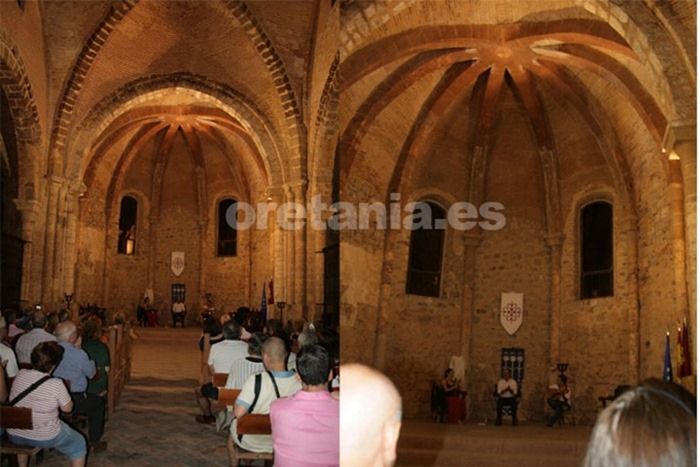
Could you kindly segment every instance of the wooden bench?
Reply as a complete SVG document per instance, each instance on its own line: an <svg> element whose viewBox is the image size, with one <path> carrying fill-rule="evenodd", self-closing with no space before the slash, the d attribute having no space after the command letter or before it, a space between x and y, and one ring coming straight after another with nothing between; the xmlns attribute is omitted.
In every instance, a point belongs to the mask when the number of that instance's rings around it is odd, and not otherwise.
<svg viewBox="0 0 700 467"><path fill-rule="evenodd" d="M26 407L4 406L0 406L0 427L4 428L29 429L33 429L32 413L32 409ZM18 465L27 465L32 456L36 456L35 464L38 465L43 461L43 448L15 444L10 442L4 434L1 444L2 446L1 451L4 456L6 454L16 456ZM18 461L23 458L23 462ZM25 457L28 460L24 461Z"/></svg>
<svg viewBox="0 0 700 467"><path fill-rule="evenodd" d="M218 387L220 388L225 386L229 375L228 373L214 373L211 379L212 383L214 387Z"/></svg>
<svg viewBox="0 0 700 467"><path fill-rule="evenodd" d="M131 375L132 341L130 331L130 322L125 322L127 323L110 326L107 332L110 357L110 363L108 375L107 406L107 410L108 414L112 414L115 409L123 390Z"/></svg>
<svg viewBox="0 0 700 467"><path fill-rule="evenodd" d="M271 426L269 414L247 414L237 421L236 429L238 434L249 435L271 435ZM261 453L249 451L238 446L234 441L230 433L227 439L227 449L229 453L230 465L235 466L241 465L241 461L263 460L266 466L273 464L274 456L274 452Z"/></svg>

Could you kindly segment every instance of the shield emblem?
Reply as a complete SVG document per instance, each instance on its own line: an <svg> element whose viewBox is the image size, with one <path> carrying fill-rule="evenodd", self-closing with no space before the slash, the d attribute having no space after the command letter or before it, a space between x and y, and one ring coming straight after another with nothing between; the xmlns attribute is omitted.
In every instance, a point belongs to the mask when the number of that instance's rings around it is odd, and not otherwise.
<svg viewBox="0 0 700 467"><path fill-rule="evenodd" d="M523 319L523 293L502 293L501 298L500 320L503 327L509 335L513 335L521 326Z"/></svg>
<svg viewBox="0 0 700 467"><path fill-rule="evenodd" d="M184 270L185 262L185 252L171 252L171 269L175 276L179 277Z"/></svg>

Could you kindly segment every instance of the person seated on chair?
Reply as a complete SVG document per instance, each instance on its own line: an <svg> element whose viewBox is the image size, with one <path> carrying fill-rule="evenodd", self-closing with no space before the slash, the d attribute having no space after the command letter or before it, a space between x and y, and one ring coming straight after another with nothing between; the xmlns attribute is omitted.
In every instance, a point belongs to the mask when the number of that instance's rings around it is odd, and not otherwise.
<svg viewBox="0 0 700 467"><path fill-rule="evenodd" d="M444 371L444 376L441 382L441 387L447 397L453 396L457 397L461 395L459 387L460 383L460 380L456 378L455 374L453 369L449 368Z"/></svg>
<svg viewBox="0 0 700 467"><path fill-rule="evenodd" d="M88 380L94 378L97 373L97 368L95 363L81 347L82 339L78 334L76 325L71 320L59 324L55 332L60 346L64 349L63 358L54 370L54 376L61 378L66 381L70 389L70 395L74 405L72 413L88 416L88 431L91 450L100 451L106 449L106 442L101 440L104 430L106 402L104 398L92 393L87 392Z"/></svg>
<svg viewBox="0 0 700 467"><path fill-rule="evenodd" d="M240 340L241 334L241 329L237 322L230 320L224 324L223 329L224 340L211 346L208 359L208 363L209 375L213 377L214 373L228 373L232 365L236 360L245 359L248 355L248 344ZM214 386L211 381L195 389L196 398L202 414L195 417L196 422L207 424L214 423L216 419L211 410L211 404L210 400L218 400L218 388Z"/></svg>
<svg viewBox="0 0 700 467"><path fill-rule="evenodd" d="M563 412L571 409L570 400L570 390L567 384L568 380L567 376L563 374L558 375L558 383L554 385L549 386L547 402L550 407L554 410L554 414L550 416L547 422L547 427L552 427L561 417Z"/></svg>
<svg viewBox="0 0 700 467"><path fill-rule="evenodd" d="M328 390L328 382L332 376L329 353L320 345L310 344L303 347L299 352L297 362L297 379L301 381L302 389L292 396L275 400L270 407L270 416L276 467L309 466L334 466L339 464L339 402Z"/></svg>
<svg viewBox="0 0 700 467"><path fill-rule="evenodd" d="M70 458L72 466L85 466L87 450L84 437L59 418L59 409L63 412L71 412L74 404L63 382L58 378L52 378L51 374L61 360L65 350L56 342L47 341L37 345L32 351L30 358L33 369L21 369L14 380L10 394L11 401L35 384L34 389L15 403L16 407L28 407L32 409L33 430L8 428L8 438L14 444L56 449Z"/></svg>
<svg viewBox="0 0 700 467"><path fill-rule="evenodd" d="M512 377L511 370L508 368L503 368L502 377L497 383L496 389L497 405L497 419L496 424L501 426L502 422L503 407L510 407L512 418L512 425L515 426L518 424L517 415L517 408L518 402L517 398L518 392L518 384Z"/></svg>
<svg viewBox="0 0 700 467"><path fill-rule="evenodd" d="M273 444L271 435L237 435L237 421L249 414L269 414L271 403L278 398L291 396L302 388L293 371L286 370L285 363L287 355L286 345L280 338L270 337L263 343L262 352L263 361L266 371L250 376L246 381L234 405L234 419L230 427L230 437L227 443L231 465L238 465L234 462L236 458L232 443L246 450L261 453L268 453L273 451Z"/></svg>
<svg viewBox="0 0 700 467"><path fill-rule="evenodd" d="M179 300L173 303L171 312L172 316L173 323L173 327L176 327L179 321L184 329L185 326L185 321L186 309L185 304Z"/></svg>

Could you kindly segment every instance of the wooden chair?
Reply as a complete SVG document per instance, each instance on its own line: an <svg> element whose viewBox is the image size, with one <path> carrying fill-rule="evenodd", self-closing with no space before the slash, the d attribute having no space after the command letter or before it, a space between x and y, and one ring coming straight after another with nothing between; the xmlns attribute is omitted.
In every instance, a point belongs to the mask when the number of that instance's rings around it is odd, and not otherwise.
<svg viewBox="0 0 700 467"><path fill-rule="evenodd" d="M249 435L271 435L271 426L269 414L247 414L237 421L236 429L238 434ZM264 453L252 452L244 449L237 445L233 440L232 436L229 434L227 441L227 447L232 466L240 466L242 461L264 460L266 466L273 464L274 456L274 452Z"/></svg>
<svg viewBox="0 0 700 467"><path fill-rule="evenodd" d="M5 406L0 406L0 427L4 428L29 429L33 429L32 413L32 409L27 407ZM39 465L43 460L43 448L21 445L17 445L10 442L5 435L1 442L1 451L3 455L8 454L16 457L17 463L21 465L27 465L32 456L36 456L35 465ZM20 463L18 460L27 458L27 462Z"/></svg>
<svg viewBox="0 0 700 467"><path fill-rule="evenodd" d="M215 401L211 400L212 404L211 408L213 412L214 411L227 408L227 406L233 406L240 393L241 389L233 389L219 388L219 398Z"/></svg>
<svg viewBox="0 0 700 467"><path fill-rule="evenodd" d="M218 387L220 388L225 386L229 375L228 373L214 373L211 379L214 387Z"/></svg>

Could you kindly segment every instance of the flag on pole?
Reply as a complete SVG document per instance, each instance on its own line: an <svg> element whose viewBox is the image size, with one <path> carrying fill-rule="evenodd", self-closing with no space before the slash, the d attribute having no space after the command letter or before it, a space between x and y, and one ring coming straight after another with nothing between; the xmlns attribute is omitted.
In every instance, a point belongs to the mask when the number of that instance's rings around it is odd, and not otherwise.
<svg viewBox="0 0 700 467"><path fill-rule="evenodd" d="M263 283L262 291L261 310L260 309L262 324L266 324L267 320L267 309L266 288L266 282Z"/></svg>
<svg viewBox="0 0 700 467"><path fill-rule="evenodd" d="M664 367L662 380L665 382L673 382L673 376L671 364L670 339L670 335L668 331L666 337L666 342L664 362Z"/></svg>
<svg viewBox="0 0 700 467"><path fill-rule="evenodd" d="M679 361L678 374L679 378L692 375L691 363L689 345L688 328L685 318L681 329L679 326L679 337L681 360Z"/></svg>
<svg viewBox="0 0 700 467"><path fill-rule="evenodd" d="M271 305L274 305L274 296L273 279L271 279L269 285L269 290L270 290L268 299L267 303Z"/></svg>

